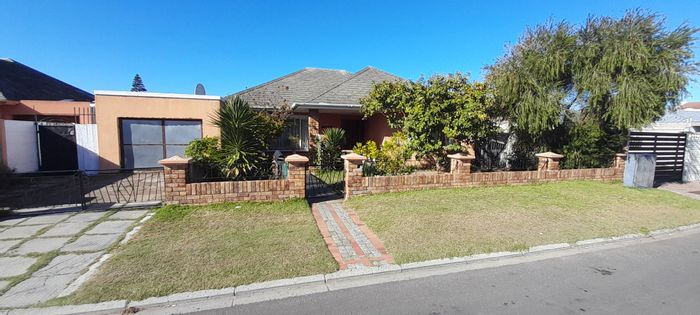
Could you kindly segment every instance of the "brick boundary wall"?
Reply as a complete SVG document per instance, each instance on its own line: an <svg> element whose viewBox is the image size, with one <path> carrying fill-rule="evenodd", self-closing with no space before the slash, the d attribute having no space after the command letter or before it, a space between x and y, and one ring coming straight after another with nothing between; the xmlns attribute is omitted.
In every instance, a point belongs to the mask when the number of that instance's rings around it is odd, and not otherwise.
<svg viewBox="0 0 700 315"><path fill-rule="evenodd" d="M345 198L361 195L379 193L418 190L437 188L466 187L522 184L571 180L599 180L604 181L621 180L623 177L626 154L617 154L613 166L609 168L575 169L559 170L559 161L563 156L550 152L537 155L539 160L538 170L530 171L485 172L471 173L471 162L475 157L462 154L450 155L451 161L451 173L416 173L408 175L363 177L360 167L366 158L353 153L343 156L346 168L346 175Z"/></svg>
<svg viewBox="0 0 700 315"><path fill-rule="evenodd" d="M221 202L250 201L274 201L305 197L305 175L308 158L298 155L290 155L285 160L288 164L288 175L286 179L272 180L235 181L187 183L188 173L190 160L176 156L159 161L164 168L164 199L167 204L204 204Z"/></svg>

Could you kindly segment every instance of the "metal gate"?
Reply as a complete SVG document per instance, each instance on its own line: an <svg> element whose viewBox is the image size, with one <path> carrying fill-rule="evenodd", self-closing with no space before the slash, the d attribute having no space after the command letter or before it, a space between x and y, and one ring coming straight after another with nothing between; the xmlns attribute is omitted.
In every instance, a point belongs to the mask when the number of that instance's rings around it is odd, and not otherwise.
<svg viewBox="0 0 700 315"><path fill-rule="evenodd" d="M75 127L73 124L59 123L51 123L39 122L37 125L39 156L40 171L54 171L73 170L78 169L78 163L76 139Z"/></svg>
<svg viewBox="0 0 700 315"><path fill-rule="evenodd" d="M85 209L92 205L107 206L119 204L139 202L162 201L163 197L164 177L162 168L151 168L149 169L127 169L92 171L77 171L43 172L12 174L0 178L0 209L14 209L48 207L71 205L78 205Z"/></svg>
<svg viewBox="0 0 700 315"><path fill-rule="evenodd" d="M628 153L652 153L656 154L656 164L654 181L658 184L666 182L678 181L682 180L686 142L686 133L636 132L630 132L628 144Z"/></svg>
<svg viewBox="0 0 700 315"><path fill-rule="evenodd" d="M340 160L333 163L329 163L326 165L311 165L307 166L306 175L306 194L307 198L323 198L328 199L341 198L344 196L345 176L343 161Z"/></svg>

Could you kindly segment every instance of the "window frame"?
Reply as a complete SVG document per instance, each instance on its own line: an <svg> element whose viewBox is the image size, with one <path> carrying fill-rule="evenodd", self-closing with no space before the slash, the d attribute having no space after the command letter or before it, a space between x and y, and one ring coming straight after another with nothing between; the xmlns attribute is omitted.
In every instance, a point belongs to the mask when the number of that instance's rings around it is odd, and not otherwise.
<svg viewBox="0 0 700 315"><path fill-rule="evenodd" d="M125 169L125 148L123 128L123 121L126 120L158 121L160 121L161 131L162 143L158 144L136 144L139 145L162 145L162 151L164 158L167 154L167 145L166 138L165 121L183 121L198 122L200 126L200 139L204 138L203 133L204 125L202 119L182 118L150 118L128 117L119 117L118 120L119 147L120 157L120 168ZM130 144L128 145L134 146L134 144ZM138 169L137 167L132 169Z"/></svg>

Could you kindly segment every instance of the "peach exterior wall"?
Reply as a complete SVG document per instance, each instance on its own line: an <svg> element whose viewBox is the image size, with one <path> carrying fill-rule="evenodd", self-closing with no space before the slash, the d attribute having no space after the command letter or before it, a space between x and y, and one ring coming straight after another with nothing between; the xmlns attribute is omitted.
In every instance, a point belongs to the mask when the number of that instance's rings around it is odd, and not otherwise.
<svg viewBox="0 0 700 315"><path fill-rule="evenodd" d="M100 169L107 169L119 168L121 159L119 118L126 118L184 119L197 119L202 121L202 130L203 136L220 136L219 128L211 124L211 116L220 106L220 100L174 98L170 97L147 97L129 96L95 95L96 121L98 128L98 137L100 152Z"/></svg>
<svg viewBox="0 0 700 315"><path fill-rule="evenodd" d="M380 114L376 114L365 120L361 120L361 116L357 115L329 114L327 113L322 113L319 117L321 129L329 127L340 128L341 126L341 120L356 120L360 123L364 123L364 140L373 140L379 145L381 145L385 139L393 134L394 130L389 127L386 118Z"/></svg>
<svg viewBox="0 0 700 315"><path fill-rule="evenodd" d="M57 116L75 116L78 107L84 112L88 112L90 102L84 101L55 101L33 100L23 100L13 104L0 104L0 119L12 120L14 115L34 115ZM83 123L88 123L86 122L80 121Z"/></svg>

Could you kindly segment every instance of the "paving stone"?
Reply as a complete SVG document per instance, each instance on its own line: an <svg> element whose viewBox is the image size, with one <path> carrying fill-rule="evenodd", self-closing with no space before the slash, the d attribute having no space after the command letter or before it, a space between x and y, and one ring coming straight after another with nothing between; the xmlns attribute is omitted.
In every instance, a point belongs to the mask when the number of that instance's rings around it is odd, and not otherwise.
<svg viewBox="0 0 700 315"><path fill-rule="evenodd" d="M4 308L21 307L43 302L51 299L55 297L80 274L67 274L48 277L40 277L34 276L10 288L4 295L0 297L0 307Z"/></svg>
<svg viewBox="0 0 700 315"><path fill-rule="evenodd" d="M20 223L28 218L15 218L13 219L4 219L6 220L0 219L0 226L11 226Z"/></svg>
<svg viewBox="0 0 700 315"><path fill-rule="evenodd" d="M0 241L0 254L2 254L9 250L10 248L19 243L23 240L20 239L16 239L18 240L4 240Z"/></svg>
<svg viewBox="0 0 700 315"><path fill-rule="evenodd" d="M79 274L84 270L96 259L103 253L98 252L97 253L79 254L70 254L60 255L56 257L47 265L33 274L32 277L53 277L58 275L75 274Z"/></svg>
<svg viewBox="0 0 700 315"><path fill-rule="evenodd" d="M59 223L51 228L41 235L44 237L63 236L73 236L77 234L84 229L93 223L92 221L82 221L80 222L63 222Z"/></svg>
<svg viewBox="0 0 700 315"><path fill-rule="evenodd" d="M38 258L24 257L0 257L0 278L4 278L16 276L24 274L32 264L36 262Z"/></svg>
<svg viewBox="0 0 700 315"><path fill-rule="evenodd" d="M135 221L106 221L99 224L90 230L85 233L87 234L120 234L125 232Z"/></svg>
<svg viewBox="0 0 700 315"><path fill-rule="evenodd" d="M18 224L21 225L28 225L49 224L54 224L59 222L67 218L73 214L67 213L62 213L60 214L54 214L40 215L28 218L28 219Z"/></svg>
<svg viewBox="0 0 700 315"><path fill-rule="evenodd" d="M85 234L77 239L75 242L68 244L60 250L68 252L75 251L97 251L102 250L108 247L115 242L120 238L121 234L113 234L93 235Z"/></svg>
<svg viewBox="0 0 700 315"><path fill-rule="evenodd" d="M28 241L24 243L16 249L11 251L12 254L16 254L25 255L31 253L45 253L53 251L58 249L64 245L70 238L65 237L63 238L36 238Z"/></svg>
<svg viewBox="0 0 700 315"><path fill-rule="evenodd" d="M93 222L97 220L106 215L106 212L81 212L70 217L65 221L63 222Z"/></svg>
<svg viewBox="0 0 700 315"><path fill-rule="evenodd" d="M110 220L115 219L130 220L134 220L139 218L145 215L150 211L148 210L123 210L117 212L109 217Z"/></svg>
<svg viewBox="0 0 700 315"><path fill-rule="evenodd" d="M4 239L8 239L27 238L33 235L38 231L50 225L32 225L30 226L15 226L1 232L0 233L0 240Z"/></svg>

